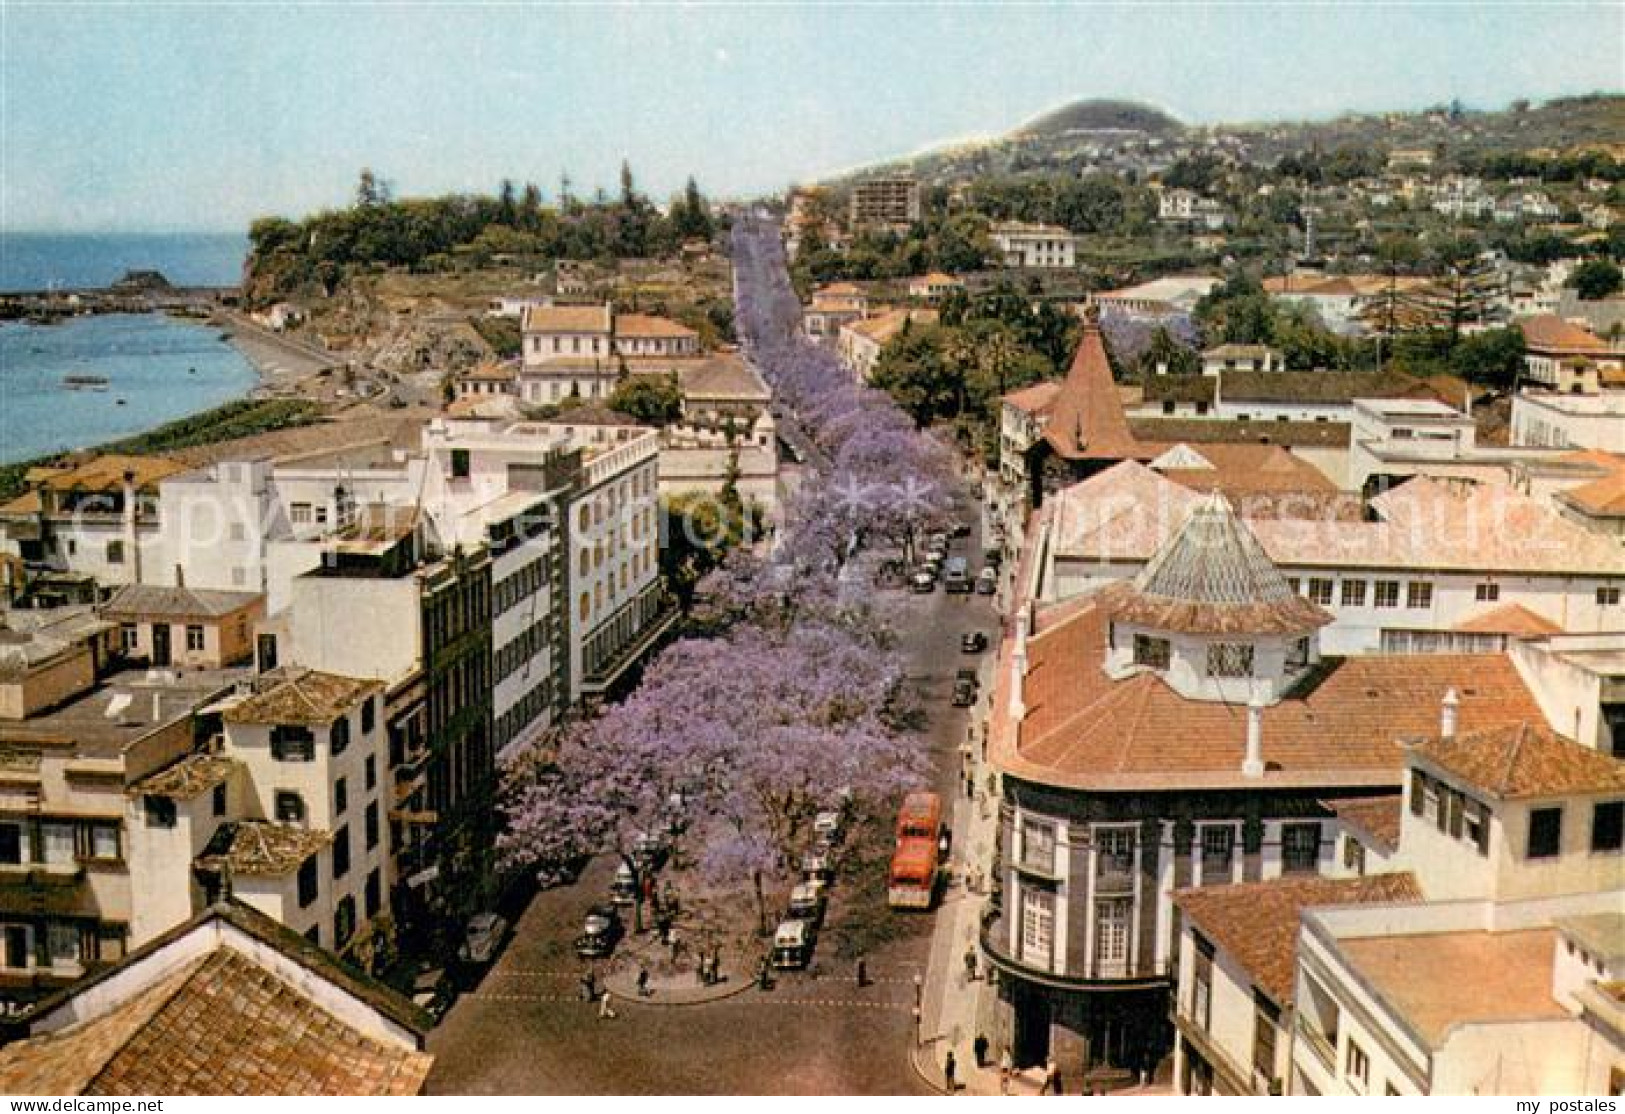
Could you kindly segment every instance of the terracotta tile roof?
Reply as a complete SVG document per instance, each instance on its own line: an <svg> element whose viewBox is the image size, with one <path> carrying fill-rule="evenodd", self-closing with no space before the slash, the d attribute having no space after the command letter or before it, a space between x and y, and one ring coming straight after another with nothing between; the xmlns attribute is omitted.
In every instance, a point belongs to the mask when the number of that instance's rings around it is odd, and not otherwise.
<svg viewBox="0 0 1625 1114"><path fill-rule="evenodd" d="M1557 493L1556 499L1594 517L1625 517L1625 461L1610 456L1605 466L1612 470L1609 474Z"/></svg>
<svg viewBox="0 0 1625 1114"><path fill-rule="evenodd" d="M179 619L195 618L212 619L224 617L253 606L263 598L260 593L203 589L145 584L132 584L120 587L102 607L102 615L113 620L120 620L156 617Z"/></svg>
<svg viewBox="0 0 1625 1114"><path fill-rule="evenodd" d="M1003 395L1003 402L1029 413L1041 414L1050 410L1061 390L1061 383L1057 381L1045 381Z"/></svg>
<svg viewBox="0 0 1625 1114"><path fill-rule="evenodd" d="M232 876L282 877L292 873L332 841L332 833L288 824L254 820L225 822L217 830L195 862L199 869L213 872L228 871Z"/></svg>
<svg viewBox="0 0 1625 1114"><path fill-rule="evenodd" d="M1336 946L1365 983L1431 1047L1439 1048L1457 1026L1475 1022L1522 1021L1569 1018L1568 1012L1552 998L1552 961L1556 940L1555 929L1544 928L1513 932L1468 931L1340 939Z"/></svg>
<svg viewBox="0 0 1625 1114"><path fill-rule="evenodd" d="M1090 306L1090 315L1086 316L1082 340L1058 395L1053 403L1044 436L1059 455L1067 459L1115 460L1141 458L1156 455L1137 442L1129 428L1113 377L1096 314Z"/></svg>
<svg viewBox="0 0 1625 1114"><path fill-rule="evenodd" d="M1391 853L1398 848L1402 823L1403 797L1400 793L1379 796L1327 800L1322 802L1338 819L1384 851Z"/></svg>
<svg viewBox="0 0 1625 1114"><path fill-rule="evenodd" d="M1205 359L1259 359L1272 355L1279 356L1279 351L1267 345L1254 344L1225 343L1202 351L1201 356Z"/></svg>
<svg viewBox="0 0 1625 1114"><path fill-rule="evenodd" d="M682 392L687 399L700 401L707 400L742 401L754 403L765 403L771 400L771 392L760 375L750 363L736 353L719 353L694 364L681 367L678 372Z"/></svg>
<svg viewBox="0 0 1625 1114"><path fill-rule="evenodd" d="M1243 421L1149 417L1130 418L1131 431L1139 441L1164 446L1179 443L1203 444L1223 442L1238 443L1270 443L1285 446L1307 446L1348 447L1352 427L1345 422L1265 421Z"/></svg>
<svg viewBox="0 0 1625 1114"><path fill-rule="evenodd" d="M1519 319L1517 325L1522 333L1527 348L1553 354L1607 353L1609 349L1607 344L1584 327L1573 324L1556 315L1544 314Z"/></svg>
<svg viewBox="0 0 1625 1114"><path fill-rule="evenodd" d="M936 311L927 310L893 309L878 315L852 322L843 327L878 344L884 344L899 333L909 324L934 324L939 319Z"/></svg>
<svg viewBox="0 0 1625 1114"><path fill-rule="evenodd" d="M226 723L327 725L357 705L370 694L383 690L382 684L376 681L290 667L265 673L260 677L260 690L224 710L222 716Z"/></svg>
<svg viewBox="0 0 1625 1114"><path fill-rule="evenodd" d="M1520 604L1507 603L1492 607L1458 624L1454 629L1462 632L1504 634L1523 637L1536 637L1563 631L1560 625L1532 611Z"/></svg>
<svg viewBox="0 0 1625 1114"><path fill-rule="evenodd" d="M1364 521L1349 515L1347 502L1327 493L1303 500L1300 510L1291 496L1281 497L1287 514L1253 509L1255 498L1270 499L1270 493L1236 492L1234 503L1272 561L1280 567L1360 568L1404 573L1451 570L1499 574L1540 573L1625 577L1625 551L1613 540L1566 519L1506 484L1483 484L1463 492L1420 476L1370 501L1380 521ZM1053 550L1058 559L1145 561L1177 527L1197 494L1134 462L1124 462L1052 495L1047 502L1056 506Z"/></svg>
<svg viewBox="0 0 1625 1114"><path fill-rule="evenodd" d="M511 364L496 362L484 362L460 374L458 378L465 381L479 381L510 382L517 377L517 367Z"/></svg>
<svg viewBox="0 0 1625 1114"><path fill-rule="evenodd" d="M189 755L131 784L125 791L129 797L155 796L184 800L190 800L228 781L234 772L243 766L241 762L223 756L198 753Z"/></svg>
<svg viewBox="0 0 1625 1114"><path fill-rule="evenodd" d="M1172 899L1201 934L1229 954L1263 992L1281 1006L1293 1004L1295 991L1296 947L1302 910L1309 907L1416 902L1423 897L1412 874L1400 873L1338 879L1321 877L1283 878L1262 882L1178 890Z"/></svg>
<svg viewBox="0 0 1625 1114"><path fill-rule="evenodd" d="M1422 380L1397 372L1275 371L1224 370L1217 375L1219 397L1227 402L1296 402L1330 404L1346 404L1357 398L1435 398L1435 389Z"/></svg>
<svg viewBox="0 0 1625 1114"><path fill-rule="evenodd" d="M126 472L131 473L137 489L152 487L165 478L187 470L187 466L178 460L154 456L138 456L122 454L101 454L82 462L36 470L30 475L38 475L38 487L56 491L87 491L114 492L122 490Z"/></svg>
<svg viewBox="0 0 1625 1114"><path fill-rule="evenodd" d="M613 330L613 318L611 308L608 304L586 306L568 305L526 306L522 320L522 332L597 334L610 334Z"/></svg>
<svg viewBox="0 0 1625 1114"><path fill-rule="evenodd" d="M637 314L621 314L614 317L614 332L617 337L676 339L697 338L698 334L693 330L677 322L663 317Z"/></svg>
<svg viewBox="0 0 1625 1114"><path fill-rule="evenodd" d="M1374 655L1325 660L1307 673L1286 698L1264 710L1263 751L1267 769L1262 779L1244 779L1240 773L1246 738L1246 692L1231 704L1192 700L1180 695L1151 671L1114 681L1104 671L1109 613L1098 592L1069 603L1075 611L1053 623L1040 611L1039 633L1028 642L1029 667L1021 691L1025 714L1017 731L1001 733L998 764L1016 776L1045 783L1100 790L1223 787L1398 785L1404 761L1400 740L1427 737L1437 731L1444 694L1455 688L1460 701L1458 721L1463 732L1541 720L1541 710L1506 654L1398 656ZM995 691L995 724L1008 724L1012 679L1008 652L1002 656Z"/></svg>
<svg viewBox="0 0 1625 1114"><path fill-rule="evenodd" d="M358 1031L325 1010L301 990L231 946L224 944L164 977L106 1013L83 1022L26 1039L0 1049L0 1091L11 1094L97 1095L413 1095L422 1091L433 1057L411 1048L390 1045Z"/></svg>
<svg viewBox="0 0 1625 1114"><path fill-rule="evenodd" d="M1145 377L1143 383L1143 398L1147 405L1170 401L1177 403L1213 403L1218 385L1218 377L1198 374L1153 374Z"/></svg>
<svg viewBox="0 0 1625 1114"><path fill-rule="evenodd" d="M1196 491L1219 490L1230 496L1268 492L1339 493L1337 486L1314 465L1278 445L1216 443L1197 446L1180 445L1152 461L1149 467L1175 482ZM1169 456L1178 450L1184 450L1176 456Z"/></svg>
<svg viewBox="0 0 1625 1114"><path fill-rule="evenodd" d="M1507 800L1625 791L1625 762L1555 734L1538 716L1523 721L1461 731L1451 738L1435 737L1410 746L1410 754L1443 774L1498 799Z"/></svg>

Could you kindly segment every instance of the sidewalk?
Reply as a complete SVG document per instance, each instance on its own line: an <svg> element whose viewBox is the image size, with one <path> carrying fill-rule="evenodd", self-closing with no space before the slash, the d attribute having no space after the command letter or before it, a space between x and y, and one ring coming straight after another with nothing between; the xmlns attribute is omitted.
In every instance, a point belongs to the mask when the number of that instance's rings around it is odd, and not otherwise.
<svg viewBox="0 0 1625 1114"><path fill-rule="evenodd" d="M998 799L987 784L992 767L982 760L981 733L986 719L988 684L995 658L990 653L978 664L984 690L970 718L971 734L961 746L962 768L971 771L976 798L964 797L964 777L958 778L953 806L953 844L948 881L932 939L918 1045L911 1051L916 1072L931 1085L943 1089L943 1063L950 1048L955 1058L958 1089L961 1093L995 1095L1000 1093L995 1015L996 998L979 947L980 924L994 880L991 875L998 819ZM1011 1081L1009 1094L1037 1094L1040 1080L1035 1072L1029 1080L1018 1073ZM987 1036L987 1066L978 1070L975 1060L976 1037ZM971 978L967 952L975 957L975 979ZM979 883L975 892L969 888L972 881Z"/></svg>

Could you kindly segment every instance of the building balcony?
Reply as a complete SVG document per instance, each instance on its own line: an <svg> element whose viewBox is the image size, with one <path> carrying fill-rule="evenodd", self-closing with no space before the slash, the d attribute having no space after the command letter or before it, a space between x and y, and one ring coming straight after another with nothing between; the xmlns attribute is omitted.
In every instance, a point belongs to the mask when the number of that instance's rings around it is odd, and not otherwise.
<svg viewBox="0 0 1625 1114"><path fill-rule="evenodd" d="M60 888L74 886L85 878L85 866L81 861L76 860L66 863L46 863L40 862L0 864L0 887Z"/></svg>
<svg viewBox="0 0 1625 1114"><path fill-rule="evenodd" d="M1030 965L1008 948L1009 924L1001 914L985 918L981 933L981 948L989 962L1004 973L1024 981L1062 990L1115 992L1145 990L1168 990L1171 984L1167 973L1154 970L1135 971L1127 964L1100 964L1095 971L1088 973L1060 973Z"/></svg>
<svg viewBox="0 0 1625 1114"><path fill-rule="evenodd" d="M1095 893L1102 896L1115 894L1128 895L1134 893L1135 883L1134 872L1130 869L1102 869L1097 873L1095 881Z"/></svg>

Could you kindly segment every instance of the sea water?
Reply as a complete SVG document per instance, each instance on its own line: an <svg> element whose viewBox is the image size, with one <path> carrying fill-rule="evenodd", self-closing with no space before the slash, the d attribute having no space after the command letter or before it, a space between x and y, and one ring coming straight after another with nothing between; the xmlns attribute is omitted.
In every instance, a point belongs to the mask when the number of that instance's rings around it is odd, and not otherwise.
<svg viewBox="0 0 1625 1114"><path fill-rule="evenodd" d="M85 447L140 433L163 423L246 395L258 380L253 366L213 328L201 322L147 314L80 317L47 326L15 321L0 324L0 464L61 450ZM108 381L105 389L70 389L63 383L67 376L101 376Z"/></svg>

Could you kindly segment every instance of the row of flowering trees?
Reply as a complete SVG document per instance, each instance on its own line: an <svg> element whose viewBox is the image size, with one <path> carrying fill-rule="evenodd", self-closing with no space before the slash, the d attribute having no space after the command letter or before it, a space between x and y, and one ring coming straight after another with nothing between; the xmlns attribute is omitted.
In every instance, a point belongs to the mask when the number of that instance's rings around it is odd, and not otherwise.
<svg viewBox="0 0 1625 1114"><path fill-rule="evenodd" d="M531 872L545 882L561 877L584 855L616 852L628 861L640 835L679 832L696 869L716 886L752 889L765 928L767 893L793 865L817 810L841 799L863 807L887 802L919 779L924 766L891 627L866 593L841 592L843 573L856 550L880 542L906 545L917 531L944 523L952 505L951 460L943 448L916 432L884 395L852 386L837 361L796 334L799 315L774 226L746 219L734 232L738 321L753 358L817 449L778 532L771 557L738 549L698 585L692 634L662 651L631 695L590 721L573 724L505 762L499 854L506 868Z"/></svg>

